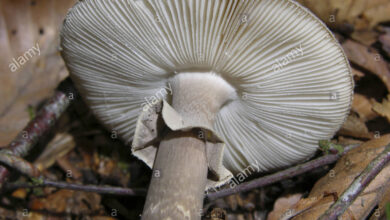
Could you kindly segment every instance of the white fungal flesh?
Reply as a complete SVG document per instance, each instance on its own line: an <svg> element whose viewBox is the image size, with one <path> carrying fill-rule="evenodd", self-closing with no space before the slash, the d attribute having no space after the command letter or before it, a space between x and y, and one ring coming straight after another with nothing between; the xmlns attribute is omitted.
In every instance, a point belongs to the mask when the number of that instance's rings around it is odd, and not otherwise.
<svg viewBox="0 0 390 220"><path fill-rule="evenodd" d="M207 128L213 131L215 119L222 107L232 101L237 100L237 95L235 89L224 80L224 79L212 72L182 72L172 78L169 83L171 85L174 96L171 102L172 106L180 115L189 127L198 127Z"/></svg>
<svg viewBox="0 0 390 220"><path fill-rule="evenodd" d="M249 165L258 163L262 171L283 167L306 159L316 151L318 140L331 138L341 125L349 111L353 87L350 68L342 50L324 24L296 3L287 0L84 0L72 9L62 29L62 40L63 54L72 77L85 99L99 119L126 140L131 140L138 116L143 106L156 100L170 95L167 85L171 77L180 72L203 71L216 73L233 86L239 97L222 108L216 118L215 129L220 137L226 142L224 165L233 172L239 172Z"/></svg>

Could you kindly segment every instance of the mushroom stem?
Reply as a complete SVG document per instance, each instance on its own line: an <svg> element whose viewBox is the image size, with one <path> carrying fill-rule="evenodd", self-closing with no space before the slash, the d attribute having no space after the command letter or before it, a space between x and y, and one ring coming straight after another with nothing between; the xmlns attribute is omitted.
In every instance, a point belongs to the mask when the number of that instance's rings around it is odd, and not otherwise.
<svg viewBox="0 0 390 220"><path fill-rule="evenodd" d="M199 139L191 132L172 132L166 136L160 144L154 166L152 177L147 196L142 217L143 220L161 220L169 218L173 220L193 220L200 219L207 176L207 164L205 150L205 142Z"/></svg>
<svg viewBox="0 0 390 220"><path fill-rule="evenodd" d="M173 131L164 137L160 144L154 164L153 173L142 217L143 220L162 220L166 219L179 220L196 220L201 218L203 202L208 170L206 155L206 144L194 131L197 129L193 129L188 131ZM181 73L173 78L170 82L172 87L172 106L182 117L184 122L194 128L206 128L212 129L215 117L224 104L235 97L235 90L225 81L220 77L214 74L208 73Z"/></svg>

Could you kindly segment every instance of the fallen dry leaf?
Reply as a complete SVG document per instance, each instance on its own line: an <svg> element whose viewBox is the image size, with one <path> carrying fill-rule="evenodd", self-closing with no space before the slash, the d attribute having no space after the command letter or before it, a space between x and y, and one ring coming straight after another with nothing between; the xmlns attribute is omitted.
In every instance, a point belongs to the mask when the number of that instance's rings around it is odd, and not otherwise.
<svg viewBox="0 0 390 220"><path fill-rule="evenodd" d="M349 29L362 30L366 30L371 28L381 22L388 21L390 20L390 2L387 0L342 0L344 1L336 0L297 0L301 3L307 7L312 11L325 22L328 26L342 30Z"/></svg>
<svg viewBox="0 0 390 220"><path fill-rule="evenodd" d="M378 207L374 212L370 220L377 220L380 216L384 216L385 214L386 209L386 205L390 203L390 185L389 185L387 186L386 187L385 192L383 197L381 201L379 202Z"/></svg>
<svg viewBox="0 0 390 220"><path fill-rule="evenodd" d="M387 98L383 100L382 104L375 102L373 105L373 110L380 115L387 118L387 119L390 123L390 93Z"/></svg>
<svg viewBox="0 0 390 220"><path fill-rule="evenodd" d="M354 115L349 115L347 119L344 123L341 128L338 132L339 135L349 136L359 138L367 138L369 139L373 137L373 134L369 132L369 131L366 125L363 120L358 117Z"/></svg>
<svg viewBox="0 0 390 220"><path fill-rule="evenodd" d="M12 197L20 199L25 199L27 195L27 190L22 188L23 189L19 189L15 190L12 194Z"/></svg>
<svg viewBox="0 0 390 220"><path fill-rule="evenodd" d="M278 198L275 202L274 205L273 211L268 214L267 220L279 220L282 215L285 214L288 209L293 206L302 198L302 194L294 194L290 195L286 195L288 196ZM287 212L287 216L291 214Z"/></svg>
<svg viewBox="0 0 390 220"><path fill-rule="evenodd" d="M387 64L382 57L378 51L370 47L367 47L351 40L346 40L342 45L346 54L348 58L352 63L369 71L375 74L383 81L386 86L387 90L390 91L390 71Z"/></svg>
<svg viewBox="0 0 390 220"><path fill-rule="evenodd" d="M0 64L0 80L1 84L0 89L0 146L8 144L27 123L30 119L27 110L28 105L36 106L44 99L50 97L58 83L67 76L67 72L58 51L59 39L59 28L66 13L70 7L74 4L75 0L37 0L33 1L25 0L1 0L0 9L0 51L1 55Z"/></svg>
<svg viewBox="0 0 390 220"><path fill-rule="evenodd" d="M366 96L359 94L355 93L354 96L352 106L352 110L358 114L360 119L364 122L374 119L377 115L374 111L373 113L372 107L373 101L368 99Z"/></svg>
<svg viewBox="0 0 390 220"><path fill-rule="evenodd" d="M388 54L386 55L390 57L390 33L385 33L387 34L384 34L379 37L379 41L381 42L383 50Z"/></svg>
<svg viewBox="0 0 390 220"><path fill-rule="evenodd" d="M378 24L382 22L389 21L390 19L390 1L386 0L388 1L384 1L383 4L379 5L375 5L377 6L371 8L367 8L363 14L363 15L369 22L369 27L373 27ZM375 2L372 0L370 0L370 2Z"/></svg>
<svg viewBox="0 0 390 220"><path fill-rule="evenodd" d="M316 219L324 213L349 186L352 182L366 167L374 158L384 150L385 145L390 144L390 135L385 135L380 138L371 140L352 150L342 157L335 166L327 175L323 177L315 184L308 197L300 200L299 202L291 207L288 213L290 213L290 217L295 220L300 219ZM384 191L390 184L390 164L382 170L353 203L340 219L365 219L372 210L383 197L384 195Z"/></svg>
<svg viewBox="0 0 390 220"><path fill-rule="evenodd" d="M379 34L376 31L370 30L366 31L356 31L351 34L351 38L356 41L366 46L370 46L377 41L378 37Z"/></svg>
<svg viewBox="0 0 390 220"><path fill-rule="evenodd" d="M45 149L35 161L34 164L37 168L41 170L41 171L48 168L53 165L56 161L58 159L62 157L72 150L73 150L76 144L74 138L70 134L64 133L59 133L49 142L45 148Z"/></svg>
<svg viewBox="0 0 390 220"><path fill-rule="evenodd" d="M302 220L311 219L318 219L319 216L327 210L330 206L336 199L333 195L331 195L325 194L325 195L318 197L312 197L305 199L300 200L295 206L293 209L284 214L287 218L286 219ZM353 220L355 219L351 212L348 209L342 216L337 219L341 220Z"/></svg>
<svg viewBox="0 0 390 220"><path fill-rule="evenodd" d="M37 198L32 200L29 205L32 210L38 210L47 211L55 213L70 213L78 215L83 214L92 214L96 215L102 210L101 201L101 197L99 194L95 193L67 190L63 189L49 195L45 198Z"/></svg>
<svg viewBox="0 0 390 220"><path fill-rule="evenodd" d="M342 136L339 136L337 142L337 144L345 145L360 144L364 143L363 141L350 138L346 138Z"/></svg>
<svg viewBox="0 0 390 220"><path fill-rule="evenodd" d="M65 157L59 158L57 159L57 163L60 168L67 174L67 178L71 178L77 180L81 180L83 176L81 172L70 162L66 156Z"/></svg>

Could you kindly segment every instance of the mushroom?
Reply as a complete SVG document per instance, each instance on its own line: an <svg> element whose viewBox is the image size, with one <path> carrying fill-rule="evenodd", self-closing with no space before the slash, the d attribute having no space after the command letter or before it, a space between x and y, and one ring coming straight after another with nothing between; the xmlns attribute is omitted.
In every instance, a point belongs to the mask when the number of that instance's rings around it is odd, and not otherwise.
<svg viewBox="0 0 390 220"><path fill-rule="evenodd" d="M326 26L308 10L292 0L184 0L84 0L76 4L69 12L61 32L62 54L74 82L85 100L100 121L127 142L132 141L132 153L154 169L142 217L146 219L200 219L201 211L205 190L225 184L236 174L255 164L259 172L271 171L306 160L316 152L319 140L331 138L340 127L348 114L352 99L353 83L350 67L341 47Z"/></svg>

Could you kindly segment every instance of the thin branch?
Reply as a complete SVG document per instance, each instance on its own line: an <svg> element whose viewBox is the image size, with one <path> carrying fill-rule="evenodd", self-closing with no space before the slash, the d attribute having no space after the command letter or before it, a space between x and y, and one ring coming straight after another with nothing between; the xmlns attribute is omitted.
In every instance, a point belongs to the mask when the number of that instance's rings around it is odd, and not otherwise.
<svg viewBox="0 0 390 220"><path fill-rule="evenodd" d="M9 191L14 190L20 188L28 188L49 187L53 187L63 189L67 189L80 191L93 192L101 194L119 195L124 196L146 196L146 189L134 189L118 187L107 186L89 185L76 184L65 182L59 182L45 179L41 178L33 178L33 182L24 182L4 183L2 190L5 191Z"/></svg>
<svg viewBox="0 0 390 220"><path fill-rule="evenodd" d="M61 83L60 87L64 88L56 91L54 95L45 105L39 112L35 118L31 121L28 124L23 131L21 131L18 135L10 144L6 149L14 156L18 157L22 157L26 156L36 143L37 144L41 137L51 129L55 123L60 117L69 105L72 98L76 97L76 93L69 78ZM0 187L1 189L1 184L5 182L9 174L8 170L4 166L0 166Z"/></svg>
<svg viewBox="0 0 390 220"><path fill-rule="evenodd" d="M2 149L4 150L0 150L0 162L5 164L11 167L28 176L32 177L36 177L40 176L40 171L34 165L20 157L13 155L11 151L7 149Z"/></svg>
<svg viewBox="0 0 390 220"><path fill-rule="evenodd" d="M359 195L369 184L385 166L390 160L390 144L386 146L385 150L374 159L370 163L365 169L352 183L344 192L339 198L320 218L322 220L335 220L344 213L347 209L354 201Z"/></svg>
<svg viewBox="0 0 390 220"><path fill-rule="evenodd" d="M236 193L248 191L257 188L266 186L279 181L299 175L322 166L334 163L342 155L360 145L349 145L344 148L344 152L341 154L329 154L303 164L266 176L239 185L234 188L224 189L207 195L206 199L212 200L231 195ZM125 188L104 186L86 185L72 184L65 182L58 182L47 180L40 180L38 184L26 183L7 183L3 185L4 190L9 190L19 188L30 188L48 186L77 190L101 193L105 194L124 195L132 196L137 195L145 195L146 191L145 189L136 190ZM26 174L30 176L34 176L28 173ZM27 165L31 165L27 161Z"/></svg>
<svg viewBox="0 0 390 220"><path fill-rule="evenodd" d="M263 187L285 179L291 178L323 166L331 164L335 162L343 155L347 152L354 148L360 145L349 145L344 148L344 152L340 154L332 154L326 155L305 163L287 169L276 173L272 174L244 183L238 185L232 188L223 189L215 192L209 193L205 196L209 201L213 200L231 195L238 193L252 190L256 188Z"/></svg>

